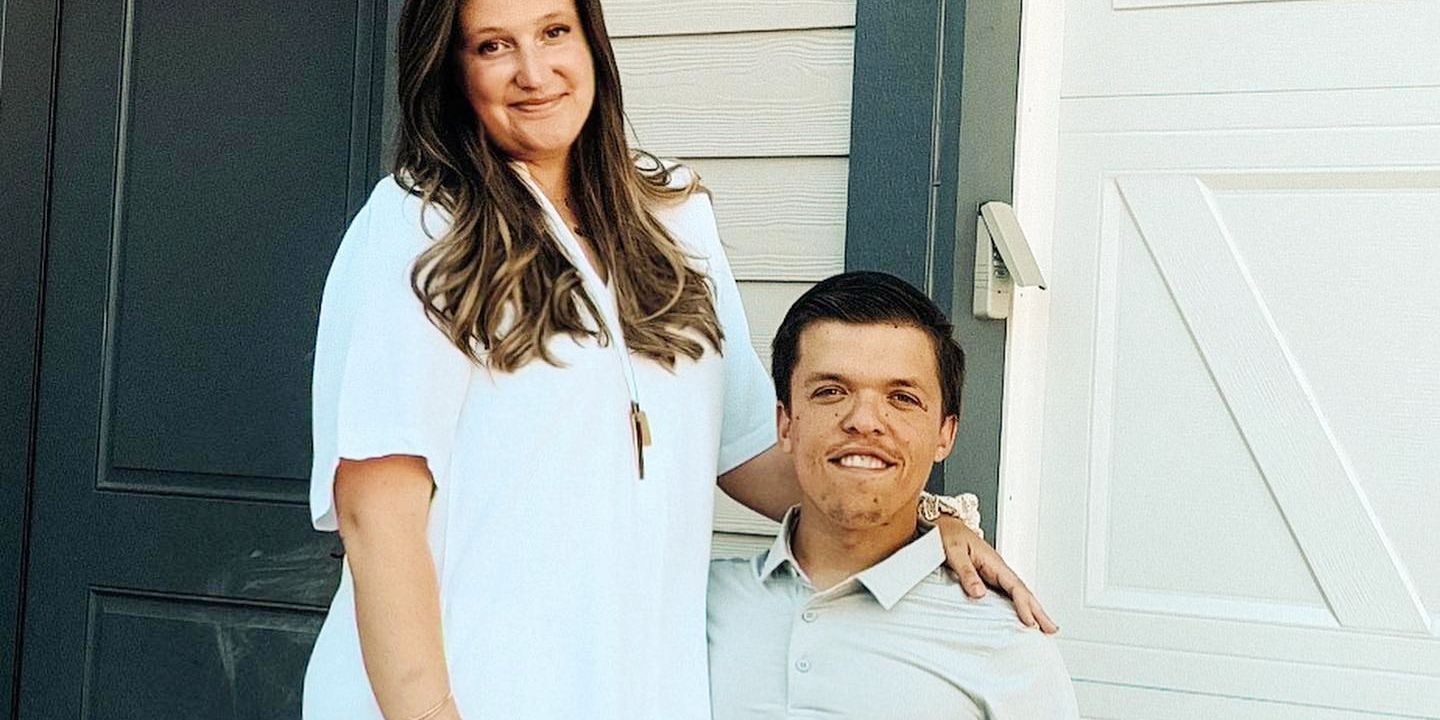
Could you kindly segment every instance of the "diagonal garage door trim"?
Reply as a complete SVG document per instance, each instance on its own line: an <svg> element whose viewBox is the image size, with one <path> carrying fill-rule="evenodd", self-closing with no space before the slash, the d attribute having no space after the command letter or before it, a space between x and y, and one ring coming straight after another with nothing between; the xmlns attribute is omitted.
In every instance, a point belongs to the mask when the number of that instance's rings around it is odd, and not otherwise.
<svg viewBox="0 0 1440 720"><path fill-rule="evenodd" d="M1430 621L1404 565L1399 561L1349 463L1235 247L1207 187L1193 175L1149 174L1117 177L1119 190L1202 356L1339 624L1348 628L1410 633L1430 633Z"/></svg>

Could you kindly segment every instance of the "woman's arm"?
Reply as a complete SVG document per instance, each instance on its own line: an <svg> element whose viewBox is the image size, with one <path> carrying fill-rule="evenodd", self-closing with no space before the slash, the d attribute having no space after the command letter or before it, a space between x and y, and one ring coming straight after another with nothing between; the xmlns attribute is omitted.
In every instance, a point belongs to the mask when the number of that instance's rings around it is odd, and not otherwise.
<svg viewBox="0 0 1440 720"><path fill-rule="evenodd" d="M788 509L801 502L801 493L792 460L779 450L778 446L772 445L769 449L720 476L718 482L720 488L729 496L744 506L777 522L781 520Z"/></svg>
<svg viewBox="0 0 1440 720"><path fill-rule="evenodd" d="M941 533L949 567L959 579L967 594L976 598L984 596L986 584L1003 591L1011 598L1021 622L1050 634L1059 629L1045 612L1033 594L993 548L958 519L944 515L935 522ZM800 502L801 492L792 461L779 450L778 446L773 447L719 477L719 487L739 503L773 520L779 521L790 507Z"/></svg>
<svg viewBox="0 0 1440 720"><path fill-rule="evenodd" d="M453 702L449 702L450 687L444 652L437 579L426 531L433 480L423 459L410 456L391 456L360 461L341 460L336 473L335 498L340 532L354 581L357 624L364 663L372 689L384 716L390 720L410 720L417 717L451 720L460 718ZM426 714L443 701L447 706L435 714Z"/></svg>

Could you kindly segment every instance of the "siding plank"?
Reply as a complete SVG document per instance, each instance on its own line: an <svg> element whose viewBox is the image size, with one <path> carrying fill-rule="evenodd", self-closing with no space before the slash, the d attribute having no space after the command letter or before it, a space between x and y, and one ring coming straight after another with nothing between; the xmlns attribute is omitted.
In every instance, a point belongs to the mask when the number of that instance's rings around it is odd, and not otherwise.
<svg viewBox="0 0 1440 720"><path fill-rule="evenodd" d="M717 524L717 529L712 540L711 559L728 558L748 558L769 547L772 541L770 537L754 535L729 533L720 531Z"/></svg>
<svg viewBox="0 0 1440 720"><path fill-rule="evenodd" d="M777 158L769 159L721 159L686 161L700 176L713 195L720 232L737 279L769 281L818 281L844 270L848 161L844 158Z"/></svg>
<svg viewBox="0 0 1440 720"><path fill-rule="evenodd" d="M814 284L808 283L740 282L739 287L743 304L749 321L752 342L765 365L769 368L770 358L770 345L785 314L796 299Z"/></svg>
<svg viewBox="0 0 1440 720"><path fill-rule="evenodd" d="M778 532L779 524L752 511L727 496L724 492L717 488L715 492L715 531L766 537L772 537Z"/></svg>
<svg viewBox="0 0 1440 720"><path fill-rule="evenodd" d="M611 0L605 4L606 23L612 37L622 37L846 27L853 27L855 23L855 0L786 0L782 3L771 0L668 0L662 3L651 0Z"/></svg>
<svg viewBox="0 0 1440 720"><path fill-rule="evenodd" d="M770 33L621 39L614 42L636 144L656 154L677 157L848 156L854 36L852 30L811 30Z"/></svg>

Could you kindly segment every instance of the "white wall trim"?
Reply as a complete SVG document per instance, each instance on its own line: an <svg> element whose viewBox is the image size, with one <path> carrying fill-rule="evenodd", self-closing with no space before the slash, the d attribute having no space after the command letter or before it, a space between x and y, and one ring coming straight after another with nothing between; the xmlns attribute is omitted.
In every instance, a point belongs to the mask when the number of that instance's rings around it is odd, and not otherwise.
<svg viewBox="0 0 1440 720"><path fill-rule="evenodd" d="M1044 291L1018 290L1007 329L1002 416L1001 449L996 543L1008 562L1044 599L1044 578L1037 576L1045 385L1049 300ZM1013 205L1046 277L1054 276L1050 261L1053 243L1058 163L1061 68L1063 52L1064 4L1057 2L1024 2L1022 8Z"/></svg>

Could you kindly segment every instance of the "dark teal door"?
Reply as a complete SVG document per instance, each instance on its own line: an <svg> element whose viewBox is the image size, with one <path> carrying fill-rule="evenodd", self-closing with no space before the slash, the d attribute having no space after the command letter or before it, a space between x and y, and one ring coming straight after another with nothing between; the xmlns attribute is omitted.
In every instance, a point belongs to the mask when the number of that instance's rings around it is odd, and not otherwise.
<svg viewBox="0 0 1440 720"><path fill-rule="evenodd" d="M52 148L30 523L18 672L18 719L298 718L301 673L339 569L335 537L311 532L305 507L310 446L308 421L310 354L323 277L340 235L378 174L386 6L377 0L79 0L60 4L53 102Z"/></svg>

